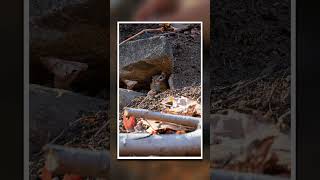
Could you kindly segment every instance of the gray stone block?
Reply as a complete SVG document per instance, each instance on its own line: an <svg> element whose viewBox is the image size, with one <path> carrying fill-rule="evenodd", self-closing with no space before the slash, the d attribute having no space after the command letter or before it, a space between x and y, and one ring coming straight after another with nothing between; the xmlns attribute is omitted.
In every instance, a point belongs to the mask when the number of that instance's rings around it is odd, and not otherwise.
<svg viewBox="0 0 320 180"><path fill-rule="evenodd" d="M139 92L138 92L126 89L119 88L119 103L120 109L121 109L126 106L135 98L140 96L144 96L147 95Z"/></svg>
<svg viewBox="0 0 320 180"><path fill-rule="evenodd" d="M30 153L39 151L42 146L47 143L59 134L64 128L68 127L69 123L77 119L84 113L97 112L101 110L106 110L107 106L107 102L101 99L89 97L74 93L70 91L55 89L31 84L29 90L29 101L30 107L29 111L30 145Z"/></svg>
<svg viewBox="0 0 320 180"><path fill-rule="evenodd" d="M120 80L134 80L139 82L137 83L144 83L147 78L151 79L153 75L163 72L170 74L172 70L172 58L173 60L172 49L170 43L165 36L155 36L155 37L133 41L130 41L119 46L119 60Z"/></svg>

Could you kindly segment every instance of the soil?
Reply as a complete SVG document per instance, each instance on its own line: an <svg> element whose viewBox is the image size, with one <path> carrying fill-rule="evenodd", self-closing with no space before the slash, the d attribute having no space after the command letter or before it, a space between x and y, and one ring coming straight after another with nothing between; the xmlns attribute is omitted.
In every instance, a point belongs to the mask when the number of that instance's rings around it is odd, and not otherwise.
<svg viewBox="0 0 320 180"><path fill-rule="evenodd" d="M249 114L258 111L266 117L270 123L278 126L283 133L290 134L290 100L291 96L290 91L291 84L290 63L290 1L284 0L279 1L273 0L267 1L263 0L255 1L237 1L228 0L224 1L211 1L211 17L212 21L211 30L211 72L210 76L211 80L211 105L210 109L211 113L219 113L227 109L232 109ZM282 121L283 116L289 116L286 120ZM271 175L275 172L267 172ZM248 109L254 110L251 113Z"/></svg>
<svg viewBox="0 0 320 180"><path fill-rule="evenodd" d="M237 82L241 80L251 79L266 73L272 73L284 70L290 68L290 14L289 1L284 0L280 1L273 0L269 1L245 1L247 2L227 0L225 1L218 1L212 2L211 16L215 19L213 22L211 32L211 67L213 68L211 74L211 85L218 86L229 85Z"/></svg>

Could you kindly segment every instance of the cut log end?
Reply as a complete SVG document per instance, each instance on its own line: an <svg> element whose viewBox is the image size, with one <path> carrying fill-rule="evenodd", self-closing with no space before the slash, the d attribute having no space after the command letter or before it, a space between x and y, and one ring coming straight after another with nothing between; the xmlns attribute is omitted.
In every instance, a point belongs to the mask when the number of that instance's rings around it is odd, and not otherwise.
<svg viewBox="0 0 320 180"><path fill-rule="evenodd" d="M47 145L44 149L46 153L46 160L45 165L48 170L53 174L57 175L70 174L74 174L83 176L102 177L107 177L109 172L111 159L109 153L106 151L93 151L76 148L73 148L55 145Z"/></svg>

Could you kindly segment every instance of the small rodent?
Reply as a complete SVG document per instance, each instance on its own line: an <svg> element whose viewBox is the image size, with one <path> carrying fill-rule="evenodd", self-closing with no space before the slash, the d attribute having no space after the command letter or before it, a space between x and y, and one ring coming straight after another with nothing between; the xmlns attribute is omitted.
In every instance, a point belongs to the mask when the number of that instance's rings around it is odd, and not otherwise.
<svg viewBox="0 0 320 180"><path fill-rule="evenodd" d="M162 72L160 75L156 75L152 77L152 81L150 85L150 91L148 92L146 97L139 103L138 107L140 107L141 103L142 105L148 97L152 97L159 93L164 91L168 89L169 85L168 87L167 77L166 73Z"/></svg>
<svg viewBox="0 0 320 180"><path fill-rule="evenodd" d="M152 81L150 85L150 92L149 90L148 95L157 94L164 91L168 89L167 77L166 73L162 72L160 75L156 75L152 77Z"/></svg>

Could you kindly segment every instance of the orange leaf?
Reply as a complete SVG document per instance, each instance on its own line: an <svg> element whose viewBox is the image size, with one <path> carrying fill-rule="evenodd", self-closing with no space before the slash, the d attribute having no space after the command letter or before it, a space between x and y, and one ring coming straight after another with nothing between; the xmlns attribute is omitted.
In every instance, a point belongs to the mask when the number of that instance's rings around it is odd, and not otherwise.
<svg viewBox="0 0 320 180"><path fill-rule="evenodd" d="M136 121L134 116L130 116L128 119L126 116L123 116L123 124L125 129L129 131L133 131L136 124Z"/></svg>

